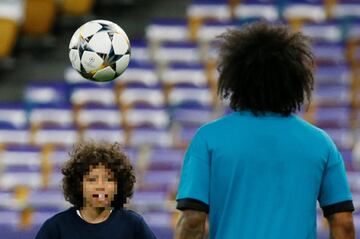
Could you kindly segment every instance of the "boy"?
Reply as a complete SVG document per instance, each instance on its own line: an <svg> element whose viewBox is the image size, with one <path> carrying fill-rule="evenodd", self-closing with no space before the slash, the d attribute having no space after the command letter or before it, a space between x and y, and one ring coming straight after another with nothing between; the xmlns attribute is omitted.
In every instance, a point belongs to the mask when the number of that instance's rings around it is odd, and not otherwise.
<svg viewBox="0 0 360 239"><path fill-rule="evenodd" d="M154 239L156 238L141 216L134 212L123 208L126 199L132 196L135 179L133 168L125 154L122 153L118 144L111 145L107 144L89 143L83 143L76 146L70 155L70 159L63 168L62 172L64 176L63 181L63 188L65 199L71 203L73 207L59 213L46 221L41 228L35 239L98 239L102 238L107 239Z"/></svg>

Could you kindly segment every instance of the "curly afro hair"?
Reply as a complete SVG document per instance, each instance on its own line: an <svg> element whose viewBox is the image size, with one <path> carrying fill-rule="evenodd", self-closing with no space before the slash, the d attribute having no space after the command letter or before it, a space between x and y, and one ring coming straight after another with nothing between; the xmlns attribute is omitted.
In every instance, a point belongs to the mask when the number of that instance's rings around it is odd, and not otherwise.
<svg viewBox="0 0 360 239"><path fill-rule="evenodd" d="M225 99L229 98L231 108L236 111L245 110L249 110L255 115L260 115L269 112L278 113L286 117L300 109L306 100L310 102L314 82L313 77L314 62L309 39L299 32L292 32L287 26L274 25L264 22L257 22L245 26L240 29L232 29L223 34L218 37L219 43L219 53L218 68L219 72L218 93L221 98Z"/></svg>
<svg viewBox="0 0 360 239"><path fill-rule="evenodd" d="M135 177L134 170L127 156L122 152L119 143L111 144L88 142L78 143L74 148L73 151L69 153L70 158L61 170L63 175L63 189L65 200L69 201L75 208L79 208L83 207L83 176L90 171L90 167L91 167L101 164L113 172L117 182L117 193L111 206L115 208L122 208L124 203L132 196L134 184L136 180Z"/></svg>

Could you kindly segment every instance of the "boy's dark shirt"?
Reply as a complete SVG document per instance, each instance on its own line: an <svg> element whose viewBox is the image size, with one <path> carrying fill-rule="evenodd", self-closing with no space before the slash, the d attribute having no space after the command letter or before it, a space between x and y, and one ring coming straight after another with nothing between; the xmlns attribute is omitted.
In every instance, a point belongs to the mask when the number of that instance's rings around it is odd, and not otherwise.
<svg viewBox="0 0 360 239"><path fill-rule="evenodd" d="M121 209L114 209L111 213L108 219L103 222L95 224L88 223L78 216L75 208L70 208L55 215L44 223L38 233L35 239L156 239L155 235L151 231L141 216L131 210Z"/></svg>

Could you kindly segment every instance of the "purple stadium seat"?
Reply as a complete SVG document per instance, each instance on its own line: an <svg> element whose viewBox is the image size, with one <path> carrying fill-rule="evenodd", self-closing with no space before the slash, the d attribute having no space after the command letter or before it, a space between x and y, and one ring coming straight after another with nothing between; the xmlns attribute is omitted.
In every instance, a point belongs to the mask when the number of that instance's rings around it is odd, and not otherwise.
<svg viewBox="0 0 360 239"><path fill-rule="evenodd" d="M349 65L345 64L320 64L322 65L318 65L314 73L315 81L315 83L317 87L328 86L332 85L335 86L342 86L347 87L351 85L351 69Z"/></svg>
<svg viewBox="0 0 360 239"><path fill-rule="evenodd" d="M151 185L157 186L161 186L166 187L169 189L175 189L178 183L178 179L180 171L177 169L175 170L149 170L145 172L143 183L146 185L153 186Z"/></svg>
<svg viewBox="0 0 360 239"><path fill-rule="evenodd" d="M34 105L41 104L62 104L67 103L68 99L67 96L68 92L68 89L65 83L61 82L43 83L45 82L32 82L34 83L30 83L26 89L24 94L25 94L24 98L25 102L31 105L36 104Z"/></svg>
<svg viewBox="0 0 360 239"><path fill-rule="evenodd" d="M74 123L74 117L71 105L67 104L59 105L49 104L45 104L47 105L39 105L32 108L29 115L29 122L32 127L42 127L46 125L51 125L65 127L69 127L73 125Z"/></svg>
<svg viewBox="0 0 360 239"><path fill-rule="evenodd" d="M189 104L188 105L184 104L186 105L181 105L177 107L174 107L171 112L171 118L173 123L177 123L181 125L196 125L196 126L209 122L214 119L218 116L215 112L213 108L213 107L197 105L197 104L193 105Z"/></svg>
<svg viewBox="0 0 360 239"><path fill-rule="evenodd" d="M341 24L337 21L326 21L328 22L314 23L308 23L304 24L301 28L301 31L306 35L310 37L315 42L321 41L322 42L328 42L337 43L342 41L343 39L343 33Z"/></svg>
<svg viewBox="0 0 360 239"><path fill-rule="evenodd" d="M163 211L150 211L152 212L147 212L143 214L144 217L146 221L147 222L154 233L159 239L168 239L173 238L173 232L172 223L173 219L172 216L173 214L169 212Z"/></svg>
<svg viewBox="0 0 360 239"><path fill-rule="evenodd" d="M187 7L187 15L189 18L200 19L213 19L220 20L225 21L223 20L228 20L231 18L231 14L229 5L227 0L193 0L190 5L190 6Z"/></svg>
<svg viewBox="0 0 360 239"><path fill-rule="evenodd" d="M350 104L350 87L348 86L337 85L333 86L334 85L327 86L323 85L325 86L321 86L317 87L314 93L313 100L316 105L321 106L349 106Z"/></svg>
<svg viewBox="0 0 360 239"><path fill-rule="evenodd" d="M152 64L140 64L133 61L131 61L128 67L124 73L120 76L118 81L115 83L118 85L125 85L135 83L142 84L145 86L154 86L159 84L160 82L158 77L156 73L156 69L154 65ZM132 58L133 56L133 49L132 51Z"/></svg>
<svg viewBox="0 0 360 239"><path fill-rule="evenodd" d="M181 86L180 85L173 88L172 89L169 93L168 97L168 101L170 106L175 106L179 105L193 103L191 104L196 104L204 106L212 106L214 102L214 97L213 93L210 88L206 87L199 87L189 86L187 85Z"/></svg>
<svg viewBox="0 0 360 239"><path fill-rule="evenodd" d="M154 147L151 150L148 160L148 170L160 170L158 171L165 170L178 170L180 171L184 154L185 153L183 149L170 148Z"/></svg>
<svg viewBox="0 0 360 239"><path fill-rule="evenodd" d="M9 103L3 103L1 104L0 105L0 122L3 126L4 125L6 124L15 128L22 128L27 126L27 121L26 112L23 106L24 105Z"/></svg>
<svg viewBox="0 0 360 239"><path fill-rule="evenodd" d="M135 147L133 146L151 145L153 146L168 147L173 145L173 138L171 134L167 128L162 128L164 129L159 128L149 127L136 127L131 130L131 133L129 137L129 145Z"/></svg>
<svg viewBox="0 0 360 239"><path fill-rule="evenodd" d="M325 20L326 20L326 13L324 5L325 5L325 0L291 0L293 1L288 1L283 11L283 17L288 20L297 19L309 20L317 22L321 22Z"/></svg>
<svg viewBox="0 0 360 239"><path fill-rule="evenodd" d="M279 14L278 7L275 0L270 0L266 1L262 0L245 0L240 2L235 8L234 14L236 19L242 19L257 18L264 19L270 21L275 21L279 19Z"/></svg>
<svg viewBox="0 0 360 239"><path fill-rule="evenodd" d="M72 127L46 127L39 129L33 133L34 144L39 145L47 145L70 146L77 142L79 138L78 133L76 129Z"/></svg>
<svg viewBox="0 0 360 239"><path fill-rule="evenodd" d="M182 42L190 40L189 32L187 22L183 20L164 19L154 20L147 26L146 31L146 37L149 42L153 44L160 44L163 42Z"/></svg>
<svg viewBox="0 0 360 239"><path fill-rule="evenodd" d="M138 104L151 106L154 107L164 107L165 105L165 97L163 91L163 90L160 85L157 85L149 87L144 87L144 85L133 84L129 84L128 86L119 92L118 96L121 107L132 107L138 105Z"/></svg>
<svg viewBox="0 0 360 239"><path fill-rule="evenodd" d="M348 128L324 128L324 130L328 133L335 143L340 150L349 149L350 149L353 147L354 139L351 130Z"/></svg>
<svg viewBox="0 0 360 239"><path fill-rule="evenodd" d="M186 43L168 43L164 44L157 49L154 53L154 61L159 64L184 63L193 64L197 64L201 62L201 57L200 52L196 44L188 42Z"/></svg>
<svg viewBox="0 0 360 239"><path fill-rule="evenodd" d="M312 45L313 54L315 55L315 60L317 64L345 64L347 60L345 55L346 51L346 47L344 43L319 42Z"/></svg>
<svg viewBox="0 0 360 239"><path fill-rule="evenodd" d="M163 84L167 85L172 86L179 84L186 84L193 85L199 87L204 87L208 85L208 80L206 75L205 68L203 65L196 65L178 64L174 64L169 66L161 73L160 78Z"/></svg>
<svg viewBox="0 0 360 239"><path fill-rule="evenodd" d="M315 124L320 127L323 128L327 128L331 127L336 128L349 128L350 126L350 122L351 108L347 107L318 107L315 112L314 118L315 120Z"/></svg>
<svg viewBox="0 0 360 239"><path fill-rule="evenodd" d="M137 106L131 108L126 111L125 116L125 121L127 126L133 128L131 127L136 127L147 126L154 127L159 129L163 129L169 126L170 121L169 116L167 112L165 107L155 107L141 106Z"/></svg>
<svg viewBox="0 0 360 239"><path fill-rule="evenodd" d="M154 210L163 210L165 209L165 205L168 199L168 193L165 191L135 191L135 192L131 200L130 199L130 204L135 207L139 210L143 211Z"/></svg>
<svg viewBox="0 0 360 239"><path fill-rule="evenodd" d="M37 211L43 211L41 212L52 211L60 211L65 209L71 206L67 201L65 201L62 190L55 189L51 190L32 190L26 201L26 204L30 207Z"/></svg>
<svg viewBox="0 0 360 239"><path fill-rule="evenodd" d="M131 42L131 62L150 63L151 61L150 53L149 48L146 42L144 41L137 41L135 40Z"/></svg>
<svg viewBox="0 0 360 239"><path fill-rule="evenodd" d="M84 130L82 135L82 139L85 140L93 140L99 142L103 142L112 143L116 142L121 144L125 144L125 134L124 130L120 127L119 126L115 127L91 127Z"/></svg>
<svg viewBox="0 0 360 239"><path fill-rule="evenodd" d="M105 84L103 83L102 85L89 83L90 84L86 84L76 85L74 86L71 93L70 100L73 105L87 105L92 104L108 106L115 106L116 104L115 95L113 87L113 84Z"/></svg>
<svg viewBox="0 0 360 239"><path fill-rule="evenodd" d="M111 127L119 127L122 123L122 117L118 107L114 106L86 106L80 109L79 109L76 115L76 124L81 128L86 128L94 126Z"/></svg>
<svg viewBox="0 0 360 239"><path fill-rule="evenodd" d="M337 2L333 7L331 10L331 13L332 17L336 18L355 17L359 17L360 15L360 8L359 1L357 0L337 0Z"/></svg>
<svg viewBox="0 0 360 239"><path fill-rule="evenodd" d="M26 145L30 143L30 134L29 127L20 127L16 128L10 125L0 123L0 145Z"/></svg>

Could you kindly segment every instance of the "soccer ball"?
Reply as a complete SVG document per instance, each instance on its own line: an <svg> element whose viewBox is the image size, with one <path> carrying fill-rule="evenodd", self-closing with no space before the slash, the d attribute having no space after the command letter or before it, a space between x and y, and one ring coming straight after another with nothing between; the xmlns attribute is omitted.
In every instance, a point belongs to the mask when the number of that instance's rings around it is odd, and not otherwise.
<svg viewBox="0 0 360 239"><path fill-rule="evenodd" d="M69 57L73 67L85 78L92 81L105 82L113 80L123 73L126 69L130 60L130 42L125 32L116 24L112 22L103 20L96 20L85 23L72 36L69 46Z"/></svg>

